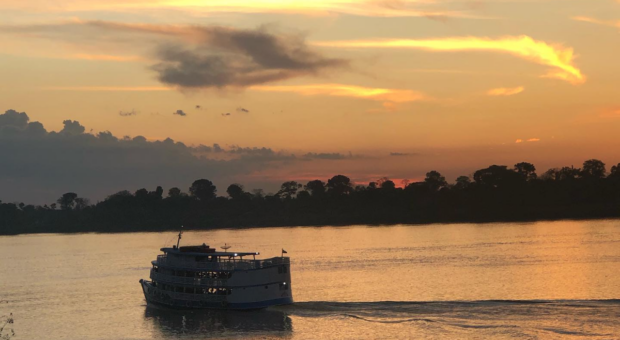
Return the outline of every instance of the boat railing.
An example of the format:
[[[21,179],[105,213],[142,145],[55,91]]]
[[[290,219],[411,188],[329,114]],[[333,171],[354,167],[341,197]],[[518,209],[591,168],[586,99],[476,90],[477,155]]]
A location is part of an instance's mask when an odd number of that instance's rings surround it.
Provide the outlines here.
[[[159,273],[151,269],[150,277],[154,280],[159,282],[191,285],[198,286],[219,287],[223,287],[227,286],[227,280],[223,279],[201,278],[187,277],[183,277],[165,274]]]
[[[265,268],[286,264],[290,264],[290,258],[286,257],[277,257],[261,260],[234,260],[218,262],[204,262],[196,261],[194,257],[188,257],[172,258],[167,255],[157,255],[157,265],[163,265],[179,267],[195,269],[214,270],[249,270]]]

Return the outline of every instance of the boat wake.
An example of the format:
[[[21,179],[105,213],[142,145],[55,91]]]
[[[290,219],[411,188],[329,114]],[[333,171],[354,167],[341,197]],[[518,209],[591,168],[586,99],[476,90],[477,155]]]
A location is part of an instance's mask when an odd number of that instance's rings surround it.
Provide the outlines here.
[[[559,336],[571,338],[608,338],[615,335],[616,321],[620,313],[620,299],[610,300],[495,300],[473,301],[409,302],[386,301],[370,302],[332,302],[326,301],[300,302],[287,306],[274,307],[287,315],[305,318],[317,318],[355,322],[401,326],[407,329],[423,329],[427,331],[433,330],[441,334],[449,334],[463,336],[469,332],[481,332],[490,336],[500,335],[522,337],[555,337]]]
[[[297,302],[290,305],[275,307],[279,309],[291,312],[304,311],[322,311],[326,312],[351,310],[396,311],[409,311],[413,312],[421,310],[435,310],[439,311],[448,309],[461,308],[469,308],[492,307],[500,308],[507,307],[545,306],[583,308],[591,308],[607,306],[615,306],[620,307],[620,299],[602,299],[600,300],[488,300],[466,301],[387,301],[365,302],[345,302],[315,301]]]

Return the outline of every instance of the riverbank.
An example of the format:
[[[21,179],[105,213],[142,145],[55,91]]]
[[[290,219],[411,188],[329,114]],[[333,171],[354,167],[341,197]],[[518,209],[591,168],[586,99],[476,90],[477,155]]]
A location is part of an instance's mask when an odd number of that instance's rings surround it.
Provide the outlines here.
[[[505,223],[525,223],[548,222],[598,220],[602,221],[609,220],[618,220],[620,223],[620,215],[598,216],[575,216],[575,214],[570,214],[573,216],[537,218],[523,218],[501,219],[483,218],[474,220],[468,219],[459,220],[455,219],[416,221],[404,221],[392,220],[389,222],[371,222],[365,221],[354,222],[310,223],[310,221],[294,223],[263,223],[259,224],[255,223],[239,224],[221,223],[217,225],[201,227],[196,227],[186,224],[172,225],[168,227],[142,228],[91,228],[87,226],[80,228],[52,228],[45,230],[14,233],[6,233],[0,230],[0,236],[28,235],[29,234],[76,234],[89,233],[110,234],[114,233],[173,232],[179,231],[182,225],[184,231],[202,231],[235,230],[270,228],[293,228],[306,227],[310,228],[333,227],[347,227],[363,225],[374,226],[395,226],[399,225],[416,226],[420,226],[438,224],[444,225],[449,224],[482,224]]]

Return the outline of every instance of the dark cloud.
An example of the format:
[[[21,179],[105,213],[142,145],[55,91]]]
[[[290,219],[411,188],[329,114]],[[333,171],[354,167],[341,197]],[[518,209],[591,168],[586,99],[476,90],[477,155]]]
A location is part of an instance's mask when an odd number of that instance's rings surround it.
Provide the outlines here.
[[[230,155],[234,155],[242,157],[248,156],[251,157],[261,157],[264,159],[277,159],[286,160],[293,159],[296,157],[290,154],[286,154],[282,152],[277,152],[270,148],[262,147],[243,147],[235,145],[230,146],[228,149],[224,149],[218,144],[216,143],[211,146],[201,145],[192,148],[198,153],[225,153]]]
[[[220,115],[225,116],[231,116],[231,113],[223,113]]]
[[[221,153],[226,151],[222,148],[221,148],[219,144],[215,143],[211,146],[208,146],[201,144],[198,146],[193,148],[195,152],[202,153],[212,153],[210,152],[217,153]]]
[[[175,26],[144,24],[129,24],[100,21],[77,21],[62,24],[50,25],[0,25],[0,32],[10,33],[50,39],[62,39],[80,46],[100,43],[108,48],[112,46],[143,53],[144,49],[153,50],[155,54],[144,56],[159,61],[150,67],[162,83],[186,89],[244,87],[305,76],[315,76],[330,70],[348,67],[348,60],[327,57],[312,49],[307,45],[304,37],[300,35],[282,34],[270,31],[263,27],[252,29],[241,29],[218,26]]]
[[[201,110],[202,109],[201,105],[196,105],[195,108],[199,110]]]
[[[238,112],[243,113],[247,113],[251,112],[249,110],[242,107],[238,107],[236,110]]]
[[[191,37],[199,42],[192,46],[177,44],[161,45],[155,55],[162,61],[151,68],[158,73],[158,79],[163,83],[184,88],[202,88],[245,87],[309,75],[315,75],[327,69],[343,67],[347,65],[346,60],[327,58],[310,49],[301,36],[287,36],[277,35],[261,28],[252,30],[236,29],[224,27],[194,27]]]
[[[176,115],[184,117],[187,115],[183,110],[175,110],[177,111],[173,112],[173,115]]]
[[[340,153],[314,153],[310,152],[303,155],[304,158],[313,159],[320,159],[335,160],[339,160],[347,158],[348,157]]]
[[[119,111],[119,115],[123,117],[125,117],[134,116],[138,114],[138,112],[132,109],[131,111]]]
[[[9,126],[22,129],[28,126],[29,118],[24,112],[18,112],[14,110],[7,110],[4,115],[0,115],[0,127],[7,127]]]
[[[85,131],[85,127],[81,125],[78,121],[66,120],[64,122],[63,120],[64,127],[60,132],[61,134],[74,135],[79,135],[84,133]]]

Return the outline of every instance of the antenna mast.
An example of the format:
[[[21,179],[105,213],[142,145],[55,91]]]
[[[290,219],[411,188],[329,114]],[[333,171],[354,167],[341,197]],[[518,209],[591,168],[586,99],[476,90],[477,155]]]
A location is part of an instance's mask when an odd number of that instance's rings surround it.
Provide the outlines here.
[[[182,237],[183,229],[182,231],[183,226],[181,226],[181,229],[178,235],[177,245],[176,247],[178,250],[179,246],[180,240]]]

